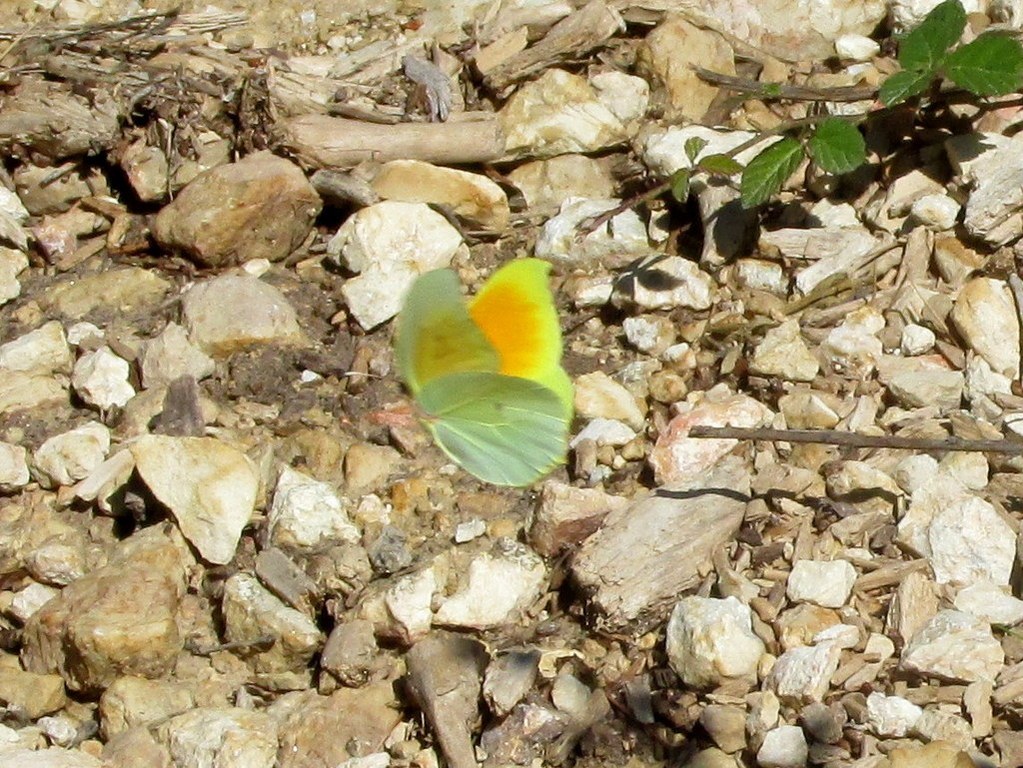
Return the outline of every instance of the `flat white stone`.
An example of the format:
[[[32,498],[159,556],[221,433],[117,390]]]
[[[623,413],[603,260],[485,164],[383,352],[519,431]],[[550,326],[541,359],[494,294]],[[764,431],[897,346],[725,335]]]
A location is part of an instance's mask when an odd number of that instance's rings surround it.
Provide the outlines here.
[[[883,737],[904,737],[911,731],[923,712],[922,708],[899,696],[888,696],[876,691],[869,694],[867,698],[867,725],[874,734]]]
[[[1020,332],[1019,321],[1014,302],[1007,284],[1003,281],[980,276],[966,283],[956,298],[951,317],[956,328],[962,336],[968,347],[984,358],[995,372],[1014,378],[1018,377],[1020,365]]]
[[[756,756],[757,764],[763,768],[803,768],[807,762],[809,750],[802,727],[790,725],[782,725],[768,731],[764,736],[764,740]]]
[[[212,375],[215,369],[215,362],[196,345],[191,342],[185,329],[175,323],[169,323],[160,334],[145,344],[141,365],[142,383],[145,388],[168,384],[183,375],[188,375],[198,381]]]
[[[456,254],[467,252],[460,233],[442,216],[423,203],[384,201],[359,210],[345,221],[327,244],[326,257],[359,274],[344,283],[341,290],[352,314],[362,327],[368,330],[394,317],[400,310],[406,294],[417,276],[428,271],[449,266]]]
[[[696,425],[750,427],[761,427],[770,423],[773,413],[760,402],[742,393],[734,393],[724,384],[719,384],[704,392],[694,392],[687,396],[686,402],[674,406],[678,414],[661,433],[648,459],[660,483],[680,483],[691,482],[701,477],[721,459],[734,449],[738,441],[731,439],[705,438],[692,438],[688,436],[690,429]]]
[[[908,356],[919,355],[926,353],[932,349],[936,341],[936,337],[933,331],[921,325],[910,323],[904,327],[900,343],[900,347],[903,353]]]
[[[421,571],[401,578],[385,593],[384,601],[390,615],[400,627],[404,642],[411,644],[426,636],[429,632],[432,624],[433,614],[431,608],[432,597],[437,588],[434,572],[432,568],[426,568]]]
[[[469,565],[467,581],[461,589],[443,602],[434,617],[436,624],[483,629],[494,628],[516,621],[524,609],[541,595],[546,579],[546,571],[543,561],[529,549],[508,539],[498,541],[494,554],[487,553],[476,557]]]
[[[711,304],[715,293],[713,279],[690,260],[675,256],[664,257],[658,256],[639,265],[638,270],[642,276],[629,280],[619,280],[612,301],[618,306],[634,305],[645,310],[658,310],[685,307],[696,309],[707,309]]]
[[[872,60],[880,52],[880,46],[876,41],[864,35],[850,33],[841,36],[835,40],[835,50],[840,59],[847,61],[863,62]]]
[[[10,607],[10,614],[24,625],[34,613],[53,598],[60,594],[60,590],[37,582],[33,582],[13,596]]]
[[[549,157],[569,153],[589,153],[619,144],[627,140],[632,132],[601,99],[593,86],[583,77],[553,67],[536,79],[526,83],[516,91],[500,111],[498,117],[504,130],[506,151],[510,157]],[[622,103],[621,107],[631,112],[635,108]]]
[[[29,264],[27,256],[21,250],[0,246],[0,306],[19,296],[21,292],[21,286],[17,277]]]
[[[0,441],[0,491],[8,492],[16,490],[28,484],[30,476],[27,460],[27,450],[21,446]]]
[[[281,290],[247,274],[228,273],[193,285],[182,297],[182,318],[190,340],[208,354],[216,357],[227,356],[234,352],[261,344],[299,344],[305,340],[294,309]]]
[[[679,600],[672,612],[666,632],[666,647],[669,663],[687,685],[698,688],[710,688],[735,679],[754,679],[765,648],[763,641],[752,631],[752,615],[749,607],[734,597],[722,599],[694,597]]]
[[[354,543],[360,540],[359,530],[352,523],[341,499],[331,486],[294,470],[284,465],[279,474],[268,516],[268,532],[270,543],[287,550],[305,550],[343,542]]]
[[[808,602],[825,607],[836,608],[845,604],[850,595],[857,576],[855,569],[850,563],[844,560],[825,561],[799,560],[793,566],[787,581],[786,592],[790,602]]]
[[[994,681],[1004,664],[1004,654],[1000,643],[992,634],[988,624],[969,614],[954,610],[941,610],[909,640],[901,655],[900,665],[902,669],[928,676],[936,676],[948,680],[968,683],[983,680]]]
[[[893,473],[893,477],[898,485],[904,492],[912,494],[931,480],[939,471],[938,461],[928,454],[913,454],[905,458],[898,463]]]
[[[570,447],[574,448],[584,440],[591,440],[599,446],[610,446],[619,447],[625,445],[637,437],[636,431],[622,421],[615,419],[608,419],[598,417],[591,420],[570,442]]]
[[[913,202],[910,208],[911,218],[933,231],[944,231],[951,230],[955,225],[961,210],[961,205],[945,193],[935,193],[922,196]]]
[[[51,321],[0,346],[0,369],[39,375],[70,372],[72,367],[72,355],[61,322]]]
[[[128,362],[104,346],[94,352],[86,353],[75,364],[71,378],[71,384],[75,391],[85,402],[102,410],[106,410],[115,406],[124,406],[136,393],[129,380],[130,368]]]
[[[767,376],[775,376],[792,381],[812,381],[819,372],[819,362],[809,349],[802,337],[798,320],[792,319],[768,330],[763,339],[756,347],[750,360],[750,370],[755,373]]]
[[[883,353],[883,345],[876,335],[884,328],[885,322],[883,316],[874,308],[868,306],[849,314],[844,321],[830,332],[820,347],[837,367],[862,375],[870,375]]]
[[[129,446],[139,475],[160,502],[167,506],[185,537],[208,562],[224,565],[233,558],[242,530],[250,521],[258,494],[259,480],[253,463],[239,450],[215,438],[145,435]]]
[[[794,647],[784,652],[777,660],[765,682],[765,686],[776,693],[779,699],[796,703],[805,703],[822,700],[829,688],[831,677],[837,669],[841,656],[841,649],[838,644],[832,641],[825,641],[811,647],[805,646]]]
[[[110,430],[104,425],[95,421],[86,424],[48,439],[38,448],[33,457],[35,468],[40,472],[51,487],[58,485],[69,486],[86,477],[103,462],[110,447]]]
[[[579,238],[579,227],[586,221],[604,213],[618,205],[621,201],[615,198],[594,199],[570,197],[562,203],[557,214],[543,224],[534,247],[534,256],[569,266],[583,265],[598,260],[606,261],[608,266],[623,266],[639,257],[648,255],[652,250],[644,223],[634,211],[627,210],[614,216],[610,221]]]
[[[580,416],[591,419],[601,418],[612,420],[619,420],[636,430],[642,429],[645,422],[645,414],[630,391],[602,371],[598,371],[588,374],[584,374],[576,378],[574,382],[575,391],[574,398],[575,409]]]
[[[1003,626],[1013,626],[1023,622],[1023,601],[1009,594],[1005,588],[989,581],[980,581],[961,589],[955,597],[954,604],[956,610],[968,613],[988,623]]]

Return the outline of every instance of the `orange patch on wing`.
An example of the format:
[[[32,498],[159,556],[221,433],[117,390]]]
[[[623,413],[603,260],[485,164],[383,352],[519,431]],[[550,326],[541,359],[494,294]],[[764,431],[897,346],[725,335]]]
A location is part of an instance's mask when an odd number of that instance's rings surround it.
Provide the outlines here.
[[[544,306],[516,285],[503,284],[494,287],[472,304],[469,309],[470,316],[497,352],[500,359],[500,374],[528,378],[534,373],[547,367],[545,316]]]

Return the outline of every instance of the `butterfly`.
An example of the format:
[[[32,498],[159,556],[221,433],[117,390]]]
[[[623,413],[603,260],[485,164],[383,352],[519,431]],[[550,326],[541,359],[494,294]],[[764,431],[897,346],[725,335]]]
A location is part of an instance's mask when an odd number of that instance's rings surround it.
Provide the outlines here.
[[[395,349],[400,374],[420,407],[423,422],[440,448],[455,462],[481,480],[497,485],[520,486],[529,485],[564,461],[573,409],[573,382],[561,365],[562,339],[558,318],[548,284],[549,264],[536,258],[517,259],[501,267],[467,303],[456,274],[447,268],[424,273],[411,286],[397,321]]]

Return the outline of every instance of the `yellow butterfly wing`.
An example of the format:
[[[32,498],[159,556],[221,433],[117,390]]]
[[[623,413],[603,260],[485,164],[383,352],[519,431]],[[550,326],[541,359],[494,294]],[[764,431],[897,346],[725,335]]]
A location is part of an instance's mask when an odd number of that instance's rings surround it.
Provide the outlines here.
[[[400,373],[414,396],[429,382],[453,373],[468,371],[498,371],[499,357],[480,329],[469,316],[457,277],[451,270],[441,269],[422,274],[414,283],[407,295],[397,322],[395,349]]]
[[[573,390],[571,380],[561,366],[562,338],[558,316],[548,284],[550,265],[540,259],[527,258],[510,262],[494,273],[468,305],[468,314],[499,357],[498,373],[532,380],[553,391],[564,406],[566,416],[570,418],[573,410]]]

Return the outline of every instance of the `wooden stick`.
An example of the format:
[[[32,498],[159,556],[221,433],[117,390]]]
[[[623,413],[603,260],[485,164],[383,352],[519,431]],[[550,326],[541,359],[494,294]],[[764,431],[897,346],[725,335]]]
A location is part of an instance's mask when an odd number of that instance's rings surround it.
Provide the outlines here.
[[[923,451],[969,451],[1012,454],[1023,454],[1023,441],[1000,439],[967,439],[952,437],[942,439],[905,437],[888,435],[874,436],[836,430],[785,430],[765,428],[752,428],[701,426],[693,426],[689,432],[688,437],[749,440],[780,441],[796,443],[822,443],[846,447],[903,449]]]
[[[454,120],[444,123],[403,123],[395,125],[381,125],[323,115],[310,114],[284,120],[281,126],[281,142],[303,163],[312,168],[347,169],[367,160],[384,162],[395,159],[416,159],[444,165],[494,161],[504,153],[504,138],[497,118],[492,115],[481,115],[477,120]]]

